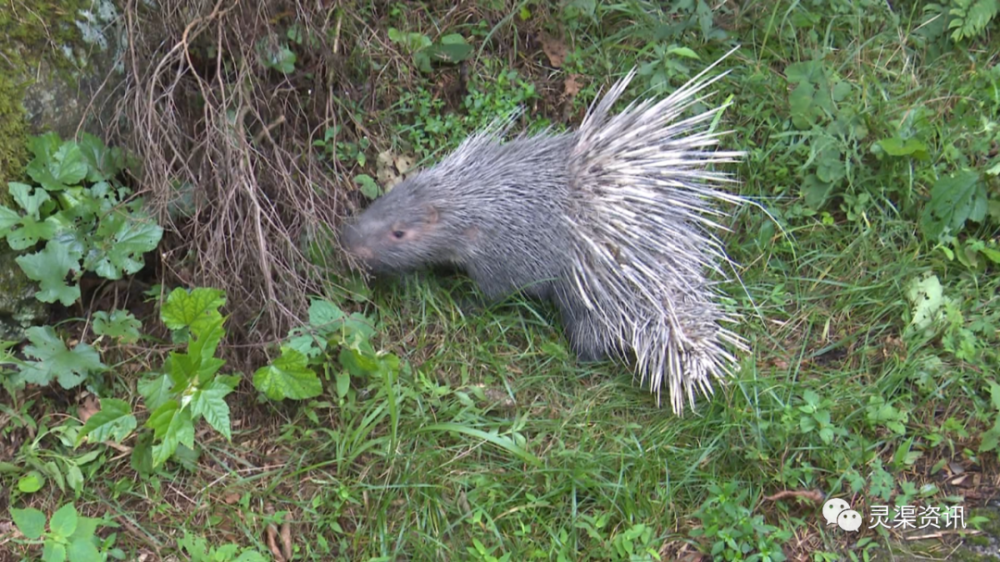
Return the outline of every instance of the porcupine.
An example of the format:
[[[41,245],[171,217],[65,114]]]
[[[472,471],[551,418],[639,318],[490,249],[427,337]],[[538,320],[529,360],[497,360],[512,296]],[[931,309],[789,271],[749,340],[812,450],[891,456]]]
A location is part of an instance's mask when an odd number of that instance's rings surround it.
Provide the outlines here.
[[[636,73],[634,69],[591,106],[576,132],[522,136],[501,144],[502,127],[492,127],[471,136],[437,165],[415,174],[378,199],[342,230],[343,245],[375,273],[400,273],[427,265],[453,264],[466,272],[490,301],[519,291],[531,297],[555,301],[571,347],[581,361],[596,361],[611,355],[627,360],[630,349],[641,385],[647,381],[659,404],[665,377],[674,414],[683,414],[685,396],[694,408],[696,389],[707,396],[713,392],[712,383],[739,369],[734,352],[747,350],[744,341],[723,325],[738,320],[720,307],[718,289],[707,272],[726,277],[721,265],[729,260],[714,231],[725,228],[716,221],[723,214],[716,202],[743,203],[743,198],[716,188],[734,180],[709,165],[737,161],[741,152],[712,150],[722,133],[709,131],[708,125],[722,108],[717,106],[690,117],[683,116],[691,106],[711,96],[702,92],[722,76],[706,77],[714,63],[664,100],[634,102],[615,116],[610,111]]]

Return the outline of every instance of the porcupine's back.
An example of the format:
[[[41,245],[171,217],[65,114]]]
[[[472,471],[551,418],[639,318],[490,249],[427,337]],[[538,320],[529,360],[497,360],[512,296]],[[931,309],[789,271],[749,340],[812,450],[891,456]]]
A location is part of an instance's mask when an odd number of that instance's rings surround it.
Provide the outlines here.
[[[717,188],[731,179],[709,168],[715,164],[735,161],[742,153],[712,150],[722,133],[710,133],[706,128],[722,107],[714,107],[694,117],[682,117],[691,106],[705,98],[703,91],[719,77],[706,79],[703,72],[664,100],[636,102],[615,116],[609,111],[634,75],[634,71],[618,83],[591,109],[578,131],[570,163],[571,177],[569,198],[573,251],[572,285],[594,319],[589,336],[609,349],[630,348],[635,352],[637,374],[658,396],[666,385],[674,412],[682,413],[686,396],[693,408],[696,390],[710,395],[713,380],[739,369],[732,349],[746,349],[743,341],[720,324],[735,321],[720,308],[717,291],[708,276],[712,271],[724,277],[721,265],[729,259],[712,231],[723,228],[714,221],[723,214],[716,206],[717,202],[742,203],[742,199]]]

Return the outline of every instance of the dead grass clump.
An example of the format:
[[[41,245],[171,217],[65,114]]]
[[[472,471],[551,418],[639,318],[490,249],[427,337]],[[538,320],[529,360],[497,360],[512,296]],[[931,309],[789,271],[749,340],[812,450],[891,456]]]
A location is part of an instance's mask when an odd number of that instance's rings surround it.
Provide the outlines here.
[[[167,0],[152,5],[136,0],[124,4],[127,51],[125,55],[125,94],[119,109],[120,134],[142,162],[142,186],[166,234],[163,245],[162,276],[163,285],[210,286],[226,289],[229,299],[230,329],[258,344],[284,334],[306,308],[308,295],[319,293],[324,268],[310,245],[336,257],[333,230],[347,210],[352,191],[349,168],[324,156],[311,145],[329,128],[340,125],[340,136],[377,136],[379,131],[364,131],[361,123],[339,121],[343,104],[375,103],[370,89],[378,75],[350,62],[350,50],[375,33],[335,7],[337,3]],[[276,68],[275,60],[285,60],[284,68]]]

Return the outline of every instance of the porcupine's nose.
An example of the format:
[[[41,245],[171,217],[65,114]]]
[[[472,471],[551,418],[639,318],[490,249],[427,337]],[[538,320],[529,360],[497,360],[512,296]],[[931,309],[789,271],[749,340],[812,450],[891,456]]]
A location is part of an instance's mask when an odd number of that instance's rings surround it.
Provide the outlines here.
[[[344,242],[344,246],[347,251],[357,257],[366,262],[370,261],[374,256],[373,251],[363,243],[363,238],[358,230],[356,225],[352,223],[347,223],[342,230],[342,239]]]

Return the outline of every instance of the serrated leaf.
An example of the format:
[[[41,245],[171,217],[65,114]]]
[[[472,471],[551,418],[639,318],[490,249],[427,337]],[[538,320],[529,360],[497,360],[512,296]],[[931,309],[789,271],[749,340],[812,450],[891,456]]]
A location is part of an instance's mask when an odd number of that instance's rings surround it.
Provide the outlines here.
[[[300,352],[284,345],[281,350],[281,355],[270,365],[262,367],[255,372],[253,378],[253,385],[270,399],[277,400],[288,398],[300,400],[317,396],[322,392],[322,386],[315,372],[308,368],[308,358]]]
[[[49,528],[52,533],[61,537],[67,538],[73,534],[76,530],[78,514],[72,502],[61,507],[53,514],[49,523]]]
[[[137,388],[141,395],[145,398],[146,406],[149,411],[156,411],[166,403],[172,396],[173,383],[168,375],[162,375],[154,378],[142,378],[137,384]]]
[[[68,307],[80,298],[80,290],[78,285],[67,285],[65,279],[70,272],[79,268],[79,261],[80,255],[71,247],[54,240],[47,242],[45,249],[34,254],[16,257],[16,261],[28,278],[38,282],[40,289],[35,295],[38,300],[46,303],[59,302]]]
[[[206,321],[199,324],[197,328],[193,328],[192,332],[197,338],[193,341],[189,342],[188,350],[191,355],[198,357],[205,361],[211,360],[215,355],[218,346],[225,334],[223,327],[223,320],[220,316]]]
[[[183,288],[178,288],[171,292],[161,311],[161,318],[166,326],[172,330],[178,330],[188,326],[195,332],[202,330],[206,323],[210,323],[221,316],[218,309],[225,305],[226,300],[224,291],[207,288],[197,288],[190,292]]]
[[[189,405],[194,420],[201,415],[217,431],[231,441],[230,411],[224,399],[232,390],[224,385],[213,385],[208,388],[202,389],[195,392]]]
[[[33,384],[48,385],[54,378],[66,389],[73,388],[82,382],[88,374],[105,371],[106,367],[101,361],[98,353],[91,346],[81,343],[69,350],[50,326],[28,328],[25,333],[31,344],[24,347],[24,354],[38,361],[27,361],[20,375],[22,379]]]
[[[159,466],[166,462],[175,452],[179,444],[183,444],[190,448],[194,449],[194,434],[193,423],[188,408],[181,409],[175,400],[170,400],[152,413],[146,425],[154,430],[154,439],[159,439],[160,443],[154,444],[152,448],[153,466]]]
[[[953,236],[961,231],[968,219],[979,223],[985,218],[987,207],[987,195],[978,173],[973,170],[964,170],[956,174],[940,177],[931,190],[931,199],[927,204],[921,217],[921,226],[927,238],[936,241],[947,229]]]
[[[85,438],[92,442],[101,442],[109,439],[120,444],[136,427],[137,422],[131,411],[129,403],[122,400],[103,397],[100,401],[100,410],[92,415],[83,426],[78,433],[76,441],[77,446],[82,443]]]
[[[119,339],[123,343],[132,343],[138,340],[140,336],[141,322],[134,317],[131,312],[123,310],[113,310],[110,315],[104,311],[99,311],[94,314],[94,320],[93,327],[95,334]]]
[[[46,517],[44,513],[37,509],[33,508],[19,509],[11,507],[10,512],[14,522],[18,529],[27,539],[36,540],[40,538],[45,531]]]

